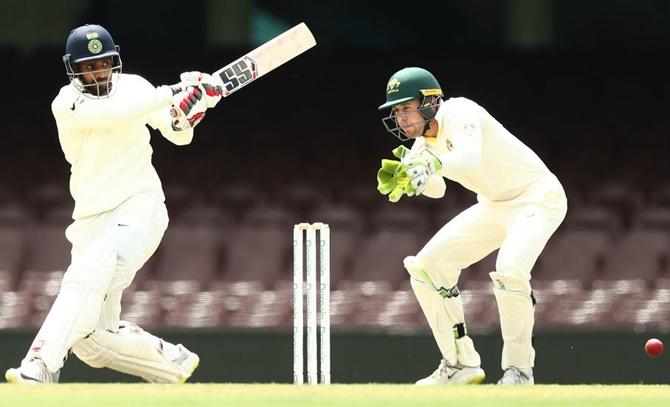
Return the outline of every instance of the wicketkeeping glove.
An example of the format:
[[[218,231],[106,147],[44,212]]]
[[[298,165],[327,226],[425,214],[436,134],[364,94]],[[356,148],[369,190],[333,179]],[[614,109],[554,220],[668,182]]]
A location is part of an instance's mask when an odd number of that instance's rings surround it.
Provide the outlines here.
[[[407,167],[400,161],[396,160],[382,159],[381,167],[377,174],[377,179],[378,183],[377,190],[381,193],[388,196],[390,202],[397,202],[404,195],[412,196],[412,194],[408,189],[410,179],[406,171]],[[401,146],[393,150],[393,155],[398,158],[402,159],[409,151],[406,147]]]
[[[416,153],[410,153],[409,155],[405,155],[402,163],[407,167],[406,172],[410,180],[407,191],[415,195],[419,195],[425,190],[429,177],[434,173],[442,168],[442,163],[433,153],[426,149],[423,149]]]

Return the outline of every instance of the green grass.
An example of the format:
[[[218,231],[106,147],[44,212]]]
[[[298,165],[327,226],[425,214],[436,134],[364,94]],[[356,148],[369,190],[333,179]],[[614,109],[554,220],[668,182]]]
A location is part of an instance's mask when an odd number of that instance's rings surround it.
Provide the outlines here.
[[[613,386],[573,386],[545,385],[501,388],[493,385],[467,386],[418,387],[410,385],[356,385],[300,386],[273,384],[262,385],[214,384],[159,385],[137,384],[66,384],[41,386],[0,384],[0,406],[24,407],[96,407],[119,406],[151,406],[162,407],[179,406],[196,407],[233,406],[237,407],[252,406],[290,407],[313,406],[364,406],[368,407],[419,406],[489,406],[493,407],[554,406],[623,406],[629,407],[670,406],[670,386],[648,385]]]

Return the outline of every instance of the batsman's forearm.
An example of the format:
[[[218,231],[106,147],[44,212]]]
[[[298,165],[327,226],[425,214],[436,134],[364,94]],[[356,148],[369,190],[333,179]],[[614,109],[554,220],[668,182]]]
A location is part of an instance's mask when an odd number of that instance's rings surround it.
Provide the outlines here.
[[[191,143],[193,138],[194,132],[193,128],[190,128],[179,131],[174,130],[172,126],[171,117],[169,113],[169,109],[166,109],[164,113],[160,114],[160,120],[157,124],[157,128],[164,137],[175,145],[183,146],[181,145],[187,145]]]

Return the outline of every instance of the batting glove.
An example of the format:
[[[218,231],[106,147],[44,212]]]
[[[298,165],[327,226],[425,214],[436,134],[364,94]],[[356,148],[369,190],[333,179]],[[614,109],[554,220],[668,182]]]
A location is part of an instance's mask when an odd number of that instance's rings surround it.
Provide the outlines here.
[[[200,88],[191,86],[186,90],[179,93],[173,96],[172,105],[170,112],[172,119],[172,126],[175,131],[181,131],[195,127],[204,118],[207,107],[206,103],[203,97],[203,93]]]
[[[191,86],[199,86],[205,95],[205,100],[208,108],[213,108],[221,100],[223,93],[223,88],[221,82],[216,80],[212,75],[196,71],[191,71],[180,74],[181,83]]]

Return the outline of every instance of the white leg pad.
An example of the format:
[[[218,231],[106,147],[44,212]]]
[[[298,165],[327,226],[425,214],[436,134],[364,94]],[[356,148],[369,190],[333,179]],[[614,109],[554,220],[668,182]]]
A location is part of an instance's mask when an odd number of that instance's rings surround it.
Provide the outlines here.
[[[412,277],[410,281],[416,297],[426,317],[435,339],[444,359],[451,365],[456,366],[480,367],[481,362],[480,357],[475,348],[471,338],[466,335],[462,302],[460,296],[448,298],[443,298],[432,285]],[[461,323],[463,334],[458,339],[454,329]]]
[[[117,333],[97,329],[91,334],[73,346],[73,351],[79,359],[92,367],[99,368],[106,367],[124,373],[140,377],[147,381],[155,383],[179,383],[188,372],[182,372],[178,365],[170,361],[169,353],[166,349],[168,345],[174,346],[144,331],[136,325],[126,325],[121,327]]]
[[[459,271],[452,270],[454,273],[446,273],[435,271],[435,268],[428,268],[420,258],[416,256],[407,256],[403,261],[404,267],[412,278],[425,283],[432,287],[443,297],[449,296],[448,289],[456,286],[458,279]],[[445,278],[445,274],[449,274],[451,278]]]
[[[503,370],[511,366],[523,369],[531,369],[534,365],[535,351],[532,345],[532,335],[534,323],[534,308],[531,296],[531,289],[529,281],[512,275],[491,271],[490,276],[494,283],[494,292],[499,310],[501,331],[504,343],[501,362],[501,366]]]
[[[103,296],[89,285],[77,282],[69,283],[64,281],[57,297],[30,348],[24,360],[29,360],[37,356],[43,361],[50,372],[55,373],[59,371],[63,364],[64,359],[71,346],[83,338],[93,330],[98,320],[103,301]]]
[[[103,236],[85,244],[73,244],[72,264],[68,268],[63,278],[58,296],[41,327],[27,355],[26,360],[38,357],[43,361],[50,372],[55,373],[62,367],[63,361],[68,351],[73,345],[92,332],[99,319],[104,299],[117,264],[117,253],[107,237]],[[81,251],[74,252],[79,247]]]
[[[458,363],[457,366],[462,367],[479,367],[481,364],[481,359],[479,354],[476,350],[473,342],[469,335],[467,335],[462,337],[455,340],[456,344],[457,356]]]

